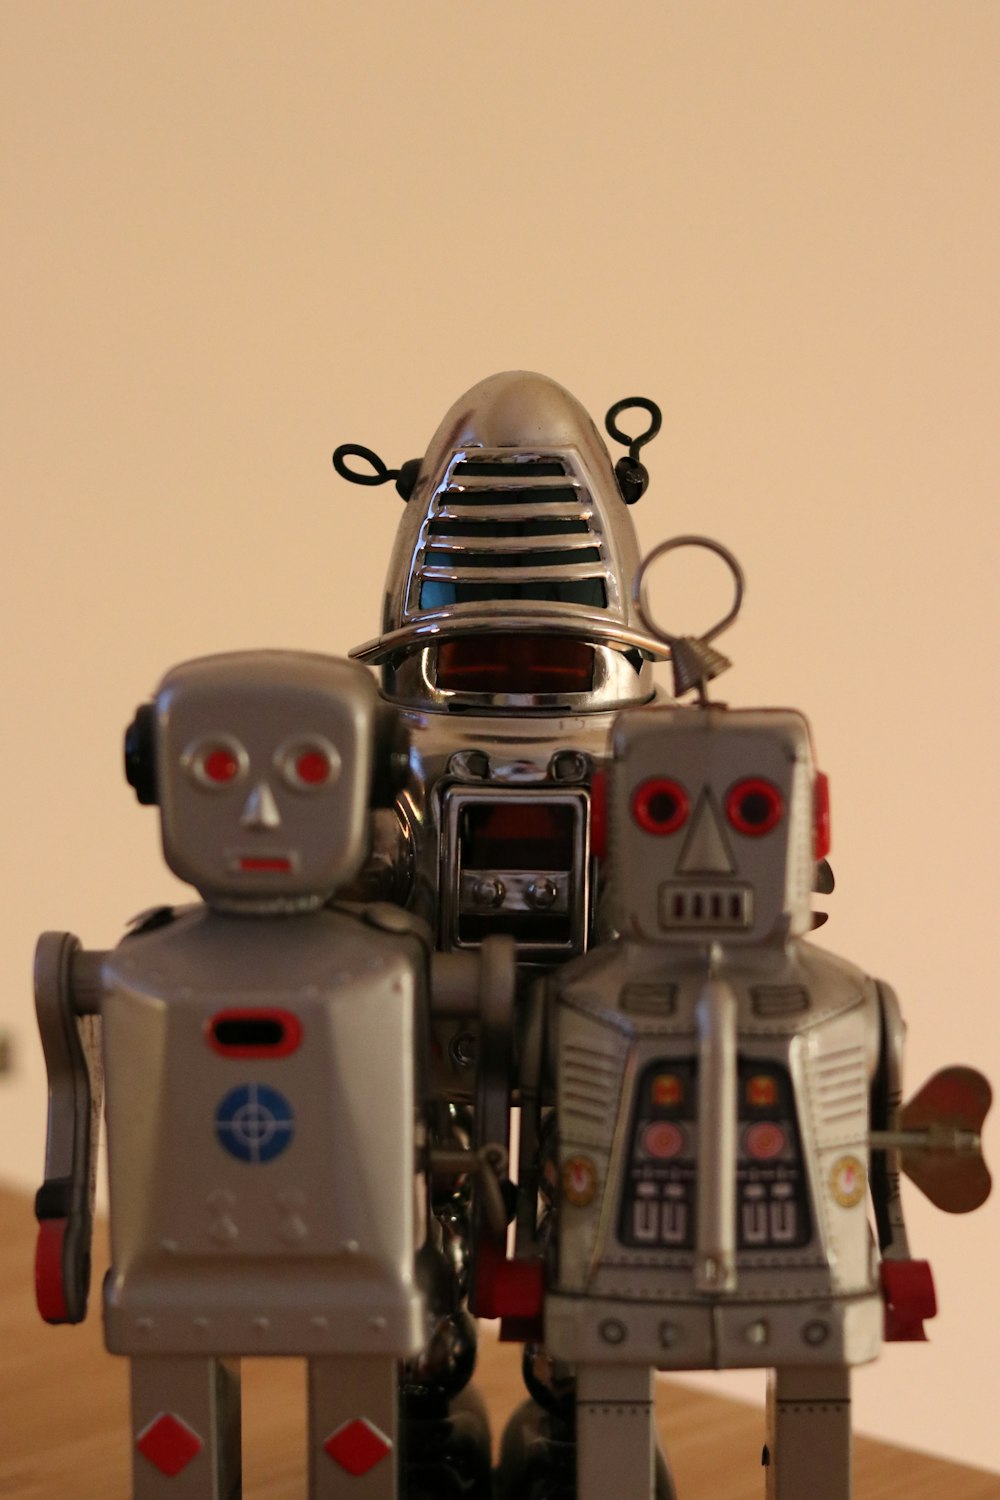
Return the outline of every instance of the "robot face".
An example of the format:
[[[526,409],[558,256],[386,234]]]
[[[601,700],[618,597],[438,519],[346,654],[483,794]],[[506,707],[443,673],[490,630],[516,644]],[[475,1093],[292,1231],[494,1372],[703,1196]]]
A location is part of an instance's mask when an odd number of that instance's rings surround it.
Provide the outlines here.
[[[646,658],[663,656],[664,645],[637,622],[629,584],[638,564],[637,540],[604,443],[582,405],[552,380],[526,372],[507,372],[478,383],[449,410],[425,456],[398,532],[387,581],[382,636],[351,654],[384,665],[386,693],[401,701],[441,706],[452,703],[481,707],[534,706],[528,700],[556,696],[562,708],[608,707],[647,699],[653,690]]]
[[[664,707],[623,714],[615,725],[610,807],[610,846],[612,890],[618,926],[623,934],[659,942],[744,944],[782,938],[810,928],[810,892],[818,837],[811,750],[806,720],[791,712]]]
[[[167,675],[156,697],[156,764],[165,858],[173,871],[212,901],[293,907],[320,900],[355,873],[366,853],[377,696],[370,674],[350,663],[294,652],[248,652],[207,658],[182,665]]]

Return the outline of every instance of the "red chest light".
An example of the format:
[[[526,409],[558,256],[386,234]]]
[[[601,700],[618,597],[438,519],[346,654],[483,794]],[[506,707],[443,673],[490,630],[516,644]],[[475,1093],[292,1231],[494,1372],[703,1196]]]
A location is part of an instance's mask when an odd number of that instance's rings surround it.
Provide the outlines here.
[[[302,1026],[298,1017],[288,1010],[265,1008],[234,1008],[215,1013],[205,1025],[206,1040],[215,1052],[227,1057],[264,1059],[288,1056],[299,1047],[302,1037]]]

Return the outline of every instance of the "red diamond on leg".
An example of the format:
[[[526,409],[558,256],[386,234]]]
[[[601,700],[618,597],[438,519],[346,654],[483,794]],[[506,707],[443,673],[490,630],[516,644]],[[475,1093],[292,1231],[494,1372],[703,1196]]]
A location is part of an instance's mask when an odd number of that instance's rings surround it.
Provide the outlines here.
[[[203,1441],[191,1427],[170,1413],[161,1413],[139,1433],[136,1439],[136,1446],[146,1459],[168,1477],[175,1477],[202,1451]]]
[[[352,1419],[331,1433],[323,1445],[329,1457],[351,1475],[357,1477],[366,1473],[389,1454],[392,1448],[392,1441],[374,1425],[365,1419]]]

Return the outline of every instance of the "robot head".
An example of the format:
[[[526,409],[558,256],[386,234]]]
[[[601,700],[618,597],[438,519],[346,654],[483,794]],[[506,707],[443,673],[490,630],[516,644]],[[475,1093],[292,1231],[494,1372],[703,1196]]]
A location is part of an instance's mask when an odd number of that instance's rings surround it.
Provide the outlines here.
[[[652,695],[650,659],[665,656],[664,644],[640,624],[629,593],[638,560],[637,542],[628,509],[605,444],[581,404],[553,380],[524,371],[493,375],[472,388],[448,412],[419,465],[389,565],[381,636],[351,654],[382,666],[385,693],[397,701],[440,708],[469,706],[487,712],[514,708],[592,710],[645,701]]]
[[[780,941],[808,930],[812,924],[810,897],[815,860],[826,855],[828,840],[826,781],[815,772],[807,722],[797,712],[666,706],[625,713],[615,723],[608,803],[608,845],[614,920],[623,936],[656,942],[738,945]]]
[[[357,872],[366,854],[374,767],[388,753],[386,713],[369,672],[348,662],[305,653],[260,650],[213,656],[179,665],[165,676],[152,703],[140,709],[126,737],[126,772],[141,801],[160,803],[164,857],[175,874],[194,885],[210,904],[253,910],[301,910],[318,904]]]

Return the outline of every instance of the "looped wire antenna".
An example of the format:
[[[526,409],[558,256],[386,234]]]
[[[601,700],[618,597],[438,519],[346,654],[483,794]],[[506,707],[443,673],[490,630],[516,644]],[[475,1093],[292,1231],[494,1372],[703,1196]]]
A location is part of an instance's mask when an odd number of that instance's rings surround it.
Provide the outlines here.
[[[409,460],[398,469],[389,469],[383,460],[371,449],[363,445],[346,443],[339,445],[334,451],[332,457],[333,466],[338,476],[353,483],[366,486],[378,486],[395,479],[397,491],[404,500],[408,500],[412,492],[419,467],[419,460]],[[350,467],[346,461],[348,457],[357,457],[370,464],[373,472],[367,473]]]
[[[639,458],[639,450],[658,434],[662,423],[662,413],[657,404],[646,397],[630,397],[621,399],[610,407],[605,418],[606,429],[610,436],[628,448],[628,454],[619,458],[615,466],[616,479],[624,502],[628,505],[635,504],[645,491],[649,483],[649,472]],[[623,411],[637,407],[649,414],[650,420],[647,430],[633,437],[622,431],[615,420]]]
[[[731,666],[731,661],[709,644],[734,622],[742,606],[745,584],[743,570],[734,555],[720,543],[704,536],[684,535],[661,542],[644,559],[633,580],[632,593],[638,615],[645,628],[670,646],[675,698],[697,688],[700,703],[708,703],[706,684]],[[727,563],[734,579],[734,600],[728,613],[699,637],[675,636],[663,630],[653,619],[648,599],[648,573],[652,564],[667,553],[688,546],[702,547],[715,553]]]
[[[611,437],[628,448],[630,458],[637,459],[640,448],[653,439],[659,433],[662,423],[662,412],[658,405],[649,398],[639,397],[632,397],[619,400],[610,407],[605,418],[606,430]],[[646,431],[635,437],[631,437],[619,428],[615,419],[623,412],[632,408],[638,408],[647,412],[651,418],[650,425]]]

